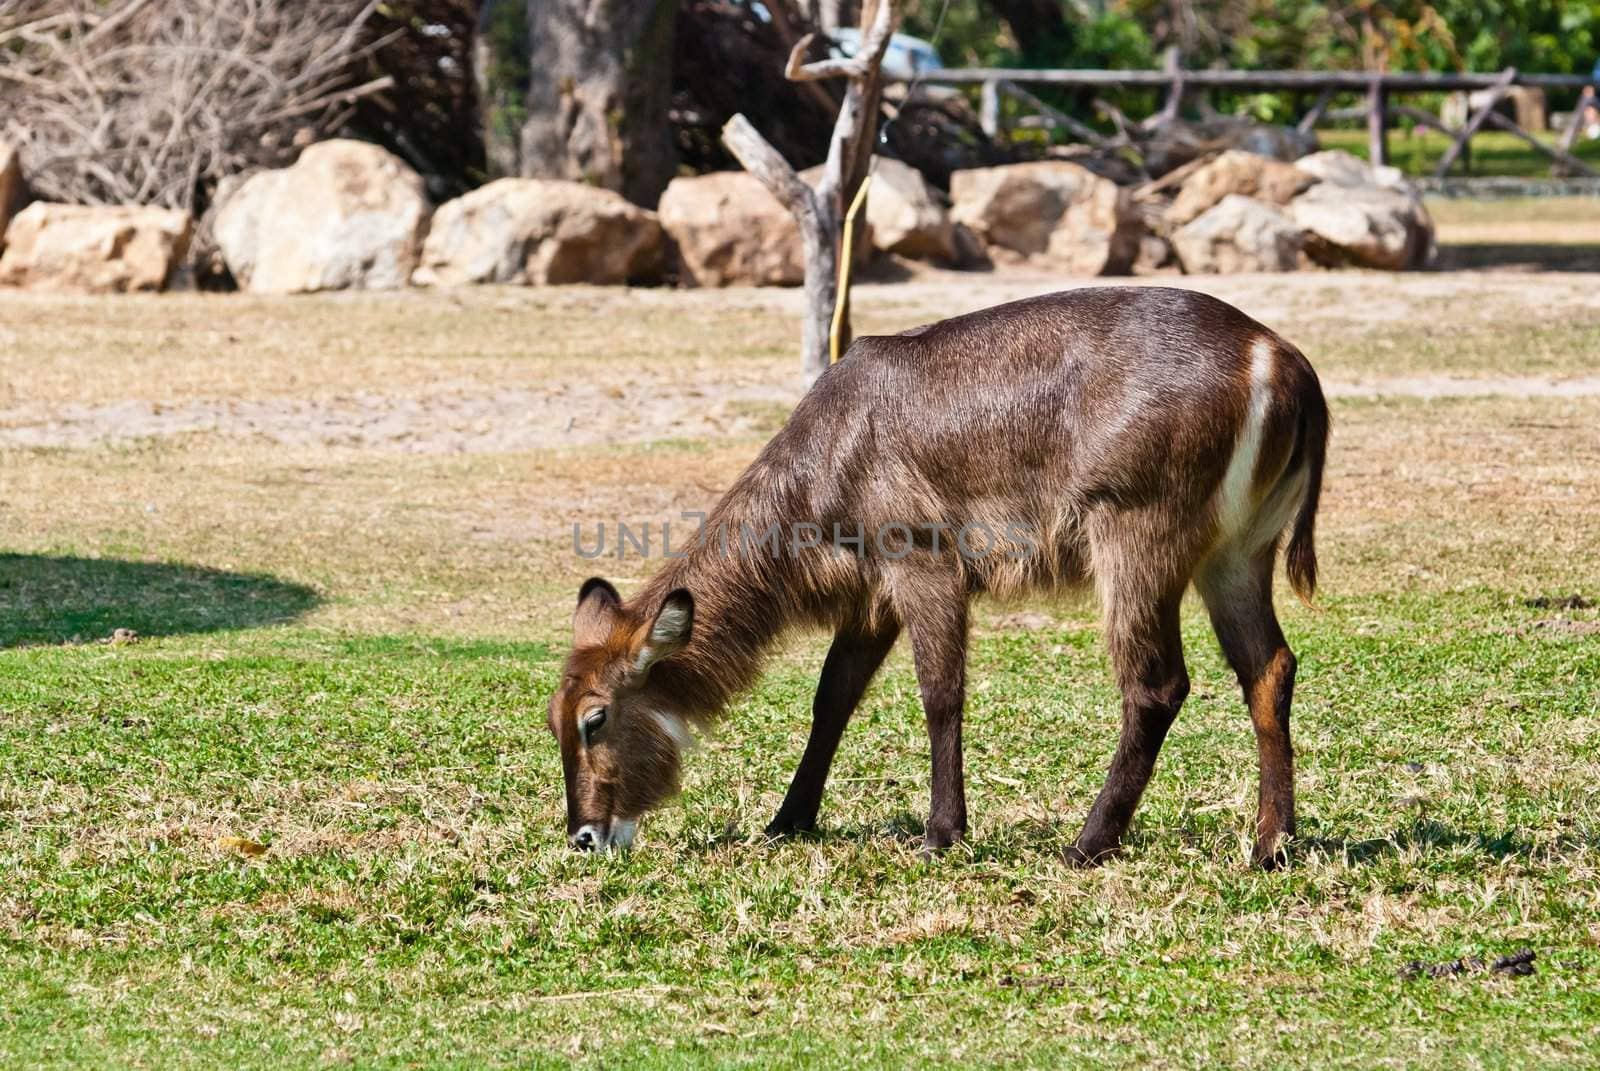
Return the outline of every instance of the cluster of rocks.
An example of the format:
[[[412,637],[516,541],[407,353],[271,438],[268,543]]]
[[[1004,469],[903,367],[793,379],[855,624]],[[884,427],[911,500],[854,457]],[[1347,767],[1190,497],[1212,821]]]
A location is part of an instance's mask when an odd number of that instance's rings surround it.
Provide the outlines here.
[[[1317,152],[1289,163],[1240,151],[1228,151],[1202,164],[1187,176],[1170,202],[1159,207],[1151,218],[1152,232],[1169,244],[1176,262],[1188,273],[1273,272],[1316,266],[1333,267],[1352,266],[1391,270],[1426,267],[1435,256],[1434,229],[1419,192],[1395,167],[1374,168],[1343,151]]]
[[[225,182],[206,221],[221,261],[241,290],[272,293],[497,283],[641,283],[673,278],[688,286],[799,285],[805,272],[798,229],[793,219],[754,177],[739,171],[674,179],[652,213],[608,191],[572,182],[503,178],[434,209],[419,176],[397,157],[374,145],[337,139],[309,146],[293,166]],[[860,250],[956,266],[1022,262],[1072,275],[1114,275],[1136,271],[1236,272],[1350,265],[1394,270],[1422,266],[1433,256],[1433,229],[1418,193],[1394,168],[1372,169],[1344,152],[1320,152],[1289,162],[1231,149],[1136,191],[1071,160],[1049,160],[955,172],[948,200],[904,163],[878,160]],[[164,289],[185,266],[196,224],[186,213],[154,208],[32,204],[9,218],[23,182],[15,156],[0,146],[0,285],[98,292]]]

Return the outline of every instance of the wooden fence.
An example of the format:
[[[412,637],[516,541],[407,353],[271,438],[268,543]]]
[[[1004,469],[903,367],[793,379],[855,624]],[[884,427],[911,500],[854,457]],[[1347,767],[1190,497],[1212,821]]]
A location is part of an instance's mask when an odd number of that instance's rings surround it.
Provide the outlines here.
[[[1580,89],[1592,83],[1588,75],[1527,74],[1510,67],[1496,74],[1413,72],[1184,70],[1171,50],[1162,70],[1093,70],[982,68],[935,69],[920,73],[923,83],[981,86],[980,117],[986,132],[993,136],[1001,129],[1001,97],[1008,96],[1035,111],[1046,125],[1058,126],[1091,143],[1104,141],[1093,129],[1050,106],[1024,87],[1030,85],[1095,89],[1166,89],[1167,104],[1152,120],[1176,118],[1186,93],[1216,89],[1286,91],[1319,94],[1298,125],[1308,131],[1323,118],[1336,93],[1364,93],[1371,162],[1378,165],[1388,161],[1387,132],[1393,118],[1402,117],[1447,134],[1453,140],[1435,171],[1441,178],[1467,150],[1472,136],[1488,124],[1511,133],[1552,159],[1552,165],[1593,177],[1597,172],[1570,153],[1582,119],[1576,108],[1557,146],[1548,145],[1520,125],[1495,110],[1514,85],[1550,89]],[[1486,91],[1460,128],[1451,128],[1431,112],[1390,102],[1401,94]]]

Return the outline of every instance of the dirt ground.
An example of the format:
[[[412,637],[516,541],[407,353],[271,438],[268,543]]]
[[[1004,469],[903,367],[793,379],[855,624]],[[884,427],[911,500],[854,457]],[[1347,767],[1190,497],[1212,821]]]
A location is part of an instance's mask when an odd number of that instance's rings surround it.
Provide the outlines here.
[[[790,345],[800,294],[781,290],[676,291],[569,288],[547,292],[482,287],[469,291],[317,296],[277,302],[239,296],[186,295],[126,299],[114,326],[94,299],[0,297],[0,448],[75,448],[204,434],[263,444],[422,454],[488,453],[673,439],[735,438],[769,429],[801,393]],[[1118,284],[1182,286],[1228,299],[1301,345],[1317,365],[1332,396],[1577,397],[1600,394],[1600,361],[1581,351],[1557,360],[1547,375],[1507,374],[1480,360],[1454,368],[1418,368],[1416,355],[1394,351],[1393,333],[1445,323],[1460,332],[1519,322],[1600,323],[1600,275],[1458,272],[1403,275],[1345,272],[1279,276],[1183,277],[1119,280]],[[860,285],[855,302],[862,332],[901,330],[934,319],[1069,286],[1105,284],[1030,272],[973,274],[922,270],[906,281]],[[1378,352],[1360,353],[1360,338],[1381,328],[1386,335]],[[463,330],[476,337],[473,353],[450,352]],[[291,333],[276,322],[290,312],[302,314]],[[567,322],[550,332],[550,316]]]
[[[326,595],[312,622],[338,628],[555,635],[565,628],[572,588],[597,565],[572,552],[573,522],[657,522],[709,506],[783,421],[800,392],[796,344],[798,291],[479,287],[453,291],[324,294],[293,298],[192,294],[96,299],[0,293],[0,515],[13,551],[188,562],[280,576]],[[1560,577],[1562,561],[1581,550],[1600,472],[1592,430],[1600,405],[1600,274],[1506,270],[1073,280],[1038,272],[958,273],[920,270],[858,286],[855,303],[859,333],[885,333],[1020,297],[1081,285],[1185,286],[1219,295],[1282,333],[1309,354],[1336,406],[1328,498],[1330,549],[1348,590],[1459,583],[1505,568]],[[607,563],[624,586],[650,571],[650,562]],[[1458,225],[1485,226],[1475,208]],[[1412,529],[1427,512],[1426,540]]]

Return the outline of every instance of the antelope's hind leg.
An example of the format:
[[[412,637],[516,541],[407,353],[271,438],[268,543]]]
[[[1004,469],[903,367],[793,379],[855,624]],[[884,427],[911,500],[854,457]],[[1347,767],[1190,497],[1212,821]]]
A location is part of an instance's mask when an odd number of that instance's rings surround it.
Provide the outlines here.
[[[1290,739],[1290,711],[1297,663],[1281,631],[1272,601],[1272,577],[1278,548],[1275,541],[1250,557],[1219,556],[1197,575],[1196,584],[1206,604],[1218,640],[1241,685],[1256,737],[1260,770],[1257,829],[1253,858],[1256,865],[1271,869],[1284,859],[1283,842],[1295,832],[1292,746]]]
[[[1067,862],[1086,867],[1098,864],[1117,851],[1150,778],[1164,740],[1190,689],[1179,631],[1179,607],[1185,584],[1174,582],[1158,593],[1140,592],[1138,583],[1122,586],[1113,583],[1101,585],[1107,596],[1105,611],[1107,643],[1122,695],[1122,720],[1120,738],[1105,781],[1075,845],[1067,851]]]
[[[781,807],[766,829],[767,836],[776,837],[814,830],[824,789],[835,753],[848,722],[871,681],[897,638],[900,626],[893,623],[873,631],[846,626],[837,631],[825,661],[813,703],[813,722],[808,742]]]

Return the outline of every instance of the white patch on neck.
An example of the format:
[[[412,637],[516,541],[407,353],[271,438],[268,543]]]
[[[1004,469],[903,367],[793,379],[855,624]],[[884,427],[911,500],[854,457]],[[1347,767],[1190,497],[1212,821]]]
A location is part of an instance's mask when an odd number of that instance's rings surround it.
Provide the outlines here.
[[[669,712],[660,710],[653,710],[649,712],[663,731],[671,737],[681,753],[693,749],[696,742],[684,720],[678,716]]]
[[[1275,355],[1274,348],[1266,338],[1256,340],[1252,352],[1250,394],[1248,408],[1219,491],[1218,519],[1219,533],[1224,538],[1238,536],[1247,528],[1253,515],[1252,486],[1261,448],[1268,405],[1271,400],[1271,383]]]

